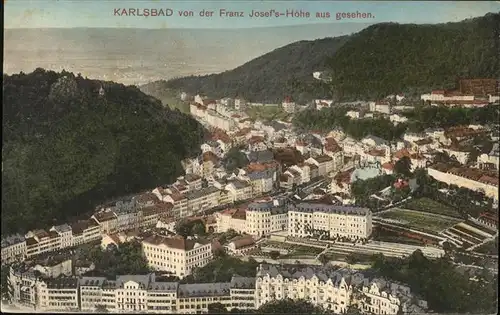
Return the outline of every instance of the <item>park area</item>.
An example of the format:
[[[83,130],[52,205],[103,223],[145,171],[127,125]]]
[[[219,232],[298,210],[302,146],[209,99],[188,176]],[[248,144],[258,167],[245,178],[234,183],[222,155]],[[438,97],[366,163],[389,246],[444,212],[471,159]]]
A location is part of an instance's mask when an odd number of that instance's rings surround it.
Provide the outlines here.
[[[258,119],[266,121],[277,120],[284,120],[291,115],[287,113],[280,107],[282,106],[275,105],[271,106],[260,106],[250,107],[246,109],[246,113],[248,114],[250,118],[254,119]]]
[[[304,259],[309,258],[314,258],[324,250],[322,248],[318,248],[305,246],[294,244],[285,243],[273,241],[266,241],[260,244],[261,249],[257,249],[247,254],[253,256],[269,256],[270,252],[275,250],[279,251],[284,249],[288,254],[279,255],[279,258],[297,259],[301,258]]]
[[[451,217],[460,218],[460,214],[457,210],[453,208],[443,204],[437,201],[423,197],[425,198],[412,199],[404,205],[404,209],[405,208],[417,211],[427,212]]]
[[[437,216],[429,213],[420,212],[395,208],[376,216],[385,220],[389,223],[393,223],[403,225],[409,228],[413,228],[417,230],[427,231],[437,233],[449,228],[457,223],[461,222],[462,220]]]

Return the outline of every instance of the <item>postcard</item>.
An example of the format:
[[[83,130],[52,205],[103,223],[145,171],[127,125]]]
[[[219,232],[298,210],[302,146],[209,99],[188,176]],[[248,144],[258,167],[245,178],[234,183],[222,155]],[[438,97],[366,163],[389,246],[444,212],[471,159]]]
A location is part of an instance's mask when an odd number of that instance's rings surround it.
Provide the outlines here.
[[[494,314],[498,303],[498,210],[500,115],[500,1],[294,1],[4,0],[3,116],[1,244],[1,312],[199,314],[203,313],[350,314]]]

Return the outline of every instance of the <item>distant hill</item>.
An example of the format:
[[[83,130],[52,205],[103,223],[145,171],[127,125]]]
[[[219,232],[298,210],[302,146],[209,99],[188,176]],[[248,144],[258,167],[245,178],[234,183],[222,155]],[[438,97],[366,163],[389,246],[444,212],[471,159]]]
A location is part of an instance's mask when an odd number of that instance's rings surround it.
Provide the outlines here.
[[[239,96],[251,101],[276,102],[282,100],[285,95],[292,95],[295,99],[304,100],[312,99],[314,93],[304,86],[315,85],[316,81],[312,76],[313,72],[322,70],[327,66],[328,57],[332,56],[347,40],[348,36],[334,38],[327,38],[310,41],[299,41],[274,50],[232,70],[221,73],[202,76],[192,76],[166,81],[159,81],[144,85],[141,89],[152,95],[161,97],[165,89],[182,90],[192,94],[200,93],[215,97],[234,97]]]
[[[201,125],[189,116],[163,107],[160,101],[141,92],[138,88],[115,83],[91,80],[65,72],[59,73],[38,69],[29,74],[3,75],[3,113],[4,117],[2,157],[2,235],[34,228],[43,228],[89,211],[97,204],[109,198],[120,196],[174,181],[183,171],[180,162],[184,158],[198,154],[204,131]],[[104,96],[98,93],[103,86]]]
[[[458,79],[463,78],[500,78],[500,64],[498,60],[500,38],[499,33],[500,13],[491,13],[484,16],[459,22],[434,25],[404,25],[389,23],[373,25],[351,37],[349,41],[339,49],[328,65],[333,73],[333,86],[338,93],[348,99],[365,98],[376,98],[399,92],[418,94],[434,89],[458,87]]]
[[[499,46],[498,27],[500,23],[500,13],[491,13],[481,17],[454,23],[426,25],[384,23],[370,26],[355,35],[309,41],[301,41],[282,47],[231,70],[222,73],[202,76],[191,76],[172,80],[155,82],[147,85],[148,91],[153,95],[159,94],[164,89],[182,90],[192,94],[201,93],[212,97],[241,96],[253,101],[278,101],[288,94],[300,102],[314,97],[333,96],[346,101],[360,99],[373,99],[400,92],[414,95],[436,88],[455,88],[458,78],[496,78],[500,76],[498,57]],[[332,76],[332,81],[328,87],[323,86],[312,78],[312,72],[328,69]]]

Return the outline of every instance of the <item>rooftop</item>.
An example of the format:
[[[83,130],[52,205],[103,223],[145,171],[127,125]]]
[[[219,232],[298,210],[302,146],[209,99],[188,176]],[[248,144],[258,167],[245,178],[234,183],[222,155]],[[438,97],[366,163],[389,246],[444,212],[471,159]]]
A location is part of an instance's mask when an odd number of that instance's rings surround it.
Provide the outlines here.
[[[62,278],[50,279],[45,280],[48,289],[77,289],[79,280],[77,279],[79,278],[69,277],[60,277]]]
[[[213,186],[211,186],[197,190],[188,192],[186,194],[187,199],[191,200],[207,196],[214,193],[219,192],[219,189]]]
[[[186,239],[180,236],[170,237],[163,236],[159,235],[153,235],[143,240],[145,241],[142,242],[157,246],[160,245],[164,245],[168,247],[182,250],[187,251],[194,249],[196,246],[196,244],[201,245],[205,245],[210,243],[205,240],[197,239],[198,240]]]
[[[304,212],[310,212],[308,213],[317,212],[334,213],[338,214],[353,215],[357,215],[364,216],[369,214],[372,212],[368,208],[356,207],[345,206],[335,205],[330,205],[318,203],[303,202],[295,205],[291,204],[288,207],[289,211]]]
[[[178,294],[179,298],[184,298],[204,296],[230,296],[230,283],[196,283],[194,284],[180,284],[178,290]]]
[[[15,234],[6,237],[1,240],[1,248],[3,248],[17,244],[21,243],[25,241],[25,237],[23,235],[19,234]]]

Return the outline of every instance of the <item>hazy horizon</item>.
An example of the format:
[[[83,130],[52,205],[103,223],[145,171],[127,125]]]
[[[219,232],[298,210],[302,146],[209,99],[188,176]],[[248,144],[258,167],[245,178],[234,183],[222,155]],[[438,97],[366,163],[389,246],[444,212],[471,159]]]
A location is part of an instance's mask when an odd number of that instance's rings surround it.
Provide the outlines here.
[[[267,27],[266,32],[262,32],[262,28],[232,29],[168,29],[162,30],[103,28],[53,28],[31,29],[5,29],[4,34],[4,73],[9,74],[24,72],[31,72],[38,67],[58,71],[65,70],[96,79],[110,80],[122,83],[139,85],[158,80],[166,80],[181,76],[210,74],[230,70],[271,51],[294,42],[347,35],[360,31],[371,24],[351,23],[341,24],[312,24],[308,25]]]

